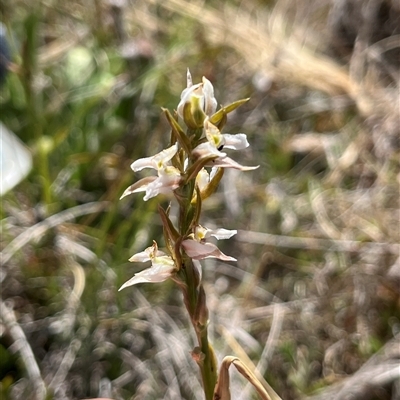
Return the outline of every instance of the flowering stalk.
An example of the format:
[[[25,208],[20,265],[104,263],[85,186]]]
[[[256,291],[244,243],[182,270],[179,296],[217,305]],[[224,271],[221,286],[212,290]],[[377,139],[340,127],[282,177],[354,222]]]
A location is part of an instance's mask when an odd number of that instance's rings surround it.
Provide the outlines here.
[[[170,147],[153,156],[140,159],[132,163],[131,167],[135,172],[147,168],[157,170],[157,176],[152,176],[141,179],[126,189],[121,198],[136,192],[145,192],[144,201],[161,194],[172,194],[177,201],[179,209],[179,218],[176,227],[169,217],[170,206],[166,209],[158,205],[163,227],[166,252],[159,250],[155,240],[152,246],[131,257],[131,262],[144,262],[151,261],[151,266],[128,280],[119,290],[139,283],[148,282],[154,283],[172,279],[182,290],[184,302],[197,337],[198,345],[192,352],[192,357],[200,367],[206,400],[213,399],[217,378],[217,363],[214,351],[208,339],[208,312],[205,293],[201,280],[201,266],[199,260],[210,258],[217,258],[224,261],[237,261],[221,252],[216,245],[207,241],[211,237],[218,239],[228,239],[237,232],[224,229],[211,230],[200,225],[202,202],[215,192],[223,175],[224,168],[233,168],[245,171],[259,168],[242,166],[227,156],[225,149],[241,150],[248,146],[246,135],[242,133],[234,135],[221,133],[229,113],[249,99],[245,99],[233,103],[216,111],[217,105],[212,84],[204,76],[201,83],[193,85],[191,76],[188,70],[187,77],[187,87],[182,93],[180,102],[174,115],[164,108],[163,111],[171,127]]]

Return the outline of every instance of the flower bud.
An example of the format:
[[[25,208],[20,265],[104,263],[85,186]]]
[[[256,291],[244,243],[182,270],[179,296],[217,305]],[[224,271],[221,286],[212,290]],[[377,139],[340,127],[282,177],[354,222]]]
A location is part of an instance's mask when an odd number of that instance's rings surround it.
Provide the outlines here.
[[[182,91],[180,103],[179,102],[177,109],[178,115],[182,118],[187,126],[191,129],[197,129],[202,127],[205,118],[215,113],[217,105],[217,102],[214,96],[214,89],[212,84],[207,78],[203,77],[201,83],[193,85],[190,73],[188,70],[188,87]]]

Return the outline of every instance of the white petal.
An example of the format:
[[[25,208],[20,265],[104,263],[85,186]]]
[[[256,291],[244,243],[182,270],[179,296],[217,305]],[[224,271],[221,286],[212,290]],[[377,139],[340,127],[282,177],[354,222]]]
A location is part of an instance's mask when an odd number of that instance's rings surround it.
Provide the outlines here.
[[[216,174],[218,170],[218,167],[214,167],[211,169],[210,176],[210,181],[213,179]]]
[[[172,166],[168,166],[159,170],[159,177],[151,183],[147,185],[146,190],[146,194],[143,199],[146,201],[153,197],[154,197],[161,193],[167,194],[178,188],[181,180],[181,176],[180,171],[176,168]]]
[[[157,179],[146,187],[146,193],[143,199],[145,200],[143,201],[148,201],[149,199],[157,196],[160,192],[162,185],[160,182],[159,178],[157,178]]]
[[[219,240],[224,239],[228,239],[237,234],[237,230],[229,230],[221,228],[215,230],[207,229],[206,235],[205,236],[206,238],[212,236],[218,239]]]
[[[225,141],[224,148],[227,148],[237,150],[241,150],[247,148],[249,145],[246,134],[242,133],[241,133],[233,135],[231,134],[224,134],[222,135]]]
[[[175,267],[168,264],[157,264],[134,275],[131,279],[126,282],[120,287],[119,291],[127,287],[140,283],[144,283],[148,282],[151,283],[155,283],[162,282],[168,279],[171,275]]]
[[[174,190],[179,187],[182,178],[181,177],[180,171],[176,168],[172,166],[168,166],[158,171],[159,172],[159,176],[160,190],[164,190],[165,189],[170,190]]]
[[[140,171],[145,168],[153,168],[155,169],[153,161],[153,157],[145,157],[147,158],[142,158],[135,161],[130,166],[132,170],[136,172],[139,171]]]
[[[206,166],[207,167],[234,168],[243,171],[253,170],[259,168],[259,166],[244,166],[239,164],[232,159],[226,156],[226,153],[221,152],[216,149],[210,142],[206,142],[199,145],[194,149],[193,149],[192,153],[195,157],[202,158],[208,157],[214,155],[219,157],[212,160],[207,163]]]
[[[196,178],[196,183],[201,191],[203,191],[209,183],[210,181],[210,176],[206,169],[204,168],[202,168],[199,172]]]
[[[134,254],[129,260],[131,262],[144,262],[152,260],[150,258],[148,249],[145,250],[139,253]]]
[[[131,169],[136,172],[141,170],[145,168],[149,168],[158,169],[165,165],[169,161],[171,160],[178,150],[178,145],[177,143],[172,146],[151,157],[142,158],[137,160],[131,164]]]
[[[149,184],[150,184],[158,178],[154,176],[150,176],[140,180],[134,184],[128,187],[121,196],[120,199],[121,199],[131,194],[146,191]]]
[[[203,83],[203,90],[205,102],[204,109],[205,114],[209,116],[210,116],[215,113],[217,106],[217,101],[214,96],[214,90],[213,86],[209,80],[207,78],[203,77],[202,79]]]
[[[226,255],[219,250],[214,244],[208,243],[198,242],[195,240],[188,239],[183,241],[182,245],[187,255],[195,260],[199,260],[209,258],[215,258],[226,261],[238,261],[234,258]]]
[[[201,83],[199,84],[193,85],[183,90],[181,94],[181,99],[178,105],[177,110],[178,114],[182,119],[183,117],[183,111],[185,103],[190,102],[190,99],[192,95],[194,95],[203,84]]]
[[[147,248],[143,251],[135,254],[128,260],[131,262],[144,262],[149,261],[153,258],[154,260],[154,257],[168,257],[165,253],[157,249],[156,253],[154,255],[154,249],[155,251],[154,245]]]
[[[187,88],[191,87],[193,85],[192,78],[189,68],[187,68]]]
[[[154,162],[157,166],[157,168],[159,168],[163,165],[164,165],[174,157],[178,150],[178,145],[176,142],[175,144],[157,154],[153,157],[154,161]]]
[[[168,194],[178,187],[179,186],[173,187],[175,186],[164,186],[159,182],[161,181],[155,181],[155,183],[148,186],[146,191],[146,195],[143,197],[144,201],[148,201],[151,198],[155,197],[159,194]]]
[[[197,157],[202,158],[214,155],[218,156],[220,158],[224,158],[228,154],[218,151],[216,147],[214,146],[209,142],[206,142],[199,145],[194,149],[193,148],[192,154]]]
[[[198,92],[198,89],[204,85],[201,83],[199,83],[191,86],[183,90],[181,94],[181,100],[185,102],[188,101],[190,101],[190,97],[196,92]]]
[[[185,158],[184,163],[184,171],[186,171],[188,167],[189,163],[189,158]]]

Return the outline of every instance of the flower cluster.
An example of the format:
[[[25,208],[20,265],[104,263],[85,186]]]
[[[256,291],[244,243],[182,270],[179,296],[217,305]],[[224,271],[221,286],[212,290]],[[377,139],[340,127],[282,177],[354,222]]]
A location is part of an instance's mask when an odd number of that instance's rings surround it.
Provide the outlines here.
[[[208,258],[216,258],[226,261],[236,261],[233,257],[227,256],[207,240],[212,236],[218,239],[228,239],[237,232],[223,229],[210,230],[200,225],[201,203],[216,190],[225,168],[233,168],[243,171],[254,170],[259,166],[244,166],[229,158],[225,150],[242,150],[249,146],[246,135],[242,133],[234,134],[220,133],[227,119],[227,115],[249,99],[240,100],[218,110],[213,86],[209,80],[203,77],[202,82],[194,85],[189,70],[187,76],[187,88],[183,90],[177,110],[173,116],[166,108],[163,111],[171,127],[171,146],[153,156],[140,159],[132,163],[131,168],[135,173],[145,168],[155,169],[156,175],[142,178],[125,190],[121,198],[134,193],[145,192],[144,199],[146,201],[160,194],[174,195],[180,207],[180,215],[178,227],[174,226],[165,209],[159,208],[163,224],[167,253],[158,250],[157,243],[132,257],[129,261],[140,262],[151,261],[151,267],[137,274],[123,285],[121,289],[141,282],[162,282],[180,272],[183,258],[188,257],[192,260],[200,260]]]

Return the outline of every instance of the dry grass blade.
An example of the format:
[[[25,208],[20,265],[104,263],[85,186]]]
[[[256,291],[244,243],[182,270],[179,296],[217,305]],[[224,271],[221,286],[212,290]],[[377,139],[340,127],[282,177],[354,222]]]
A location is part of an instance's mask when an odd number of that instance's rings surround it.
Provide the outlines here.
[[[0,313],[2,321],[9,331],[11,338],[13,339],[15,350],[19,352],[21,357],[22,362],[25,368],[37,400],[41,400],[46,398],[46,387],[41,375],[39,367],[37,363],[31,347],[28,342],[24,332],[16,320],[13,310],[0,298]]]
[[[371,400],[375,398],[374,391],[377,388],[382,388],[400,380],[400,365],[399,361],[400,353],[400,336],[398,335],[390,341],[375,355],[370,358],[356,373],[340,382],[329,387],[318,394],[307,398],[310,400],[328,400],[353,399],[358,399]]]
[[[109,202],[94,202],[81,205],[68,209],[64,210],[57,214],[47,218],[47,219],[29,228],[17,237],[2,251],[0,265],[3,265],[8,262],[15,253],[29,242],[38,238],[50,229],[62,223],[80,216],[92,213],[103,211],[109,204]]]
[[[400,248],[400,244],[393,243],[366,242],[347,240],[332,240],[319,238],[301,237],[296,237],[281,235],[275,235],[262,232],[238,231],[236,239],[242,242],[253,243],[272,246],[281,247],[305,249],[322,250],[349,252],[358,252],[370,250],[380,250],[385,251],[391,254],[399,254]]]
[[[285,307],[280,304],[273,304],[273,315],[272,322],[267,341],[261,354],[260,359],[256,367],[256,371],[260,376],[264,376],[273,353],[276,345],[278,342],[284,318],[285,312]],[[249,388],[245,388],[244,392],[240,398],[244,400],[250,398]]]
[[[364,82],[359,83],[352,78],[347,70],[328,57],[306,46],[299,38],[303,37],[305,28],[299,27],[289,35],[285,14],[278,7],[272,12],[259,11],[256,17],[250,16],[244,10],[238,11],[228,6],[224,7],[224,12],[194,4],[189,4],[182,0],[169,0],[162,3],[162,6],[177,13],[196,19],[205,26],[211,42],[230,46],[238,52],[254,72],[262,70],[271,75],[276,79],[303,87],[319,90],[333,96],[344,93],[354,100],[361,114],[365,117],[372,115],[387,115],[388,111],[397,112],[395,104],[391,96],[381,91],[369,90]]]
[[[326,204],[323,191],[314,181],[310,181],[309,186],[309,190],[311,202],[311,206],[314,212],[315,217],[322,231],[329,238],[333,240],[340,240],[342,237],[341,233],[330,219],[326,210],[325,205]]]
[[[85,287],[85,274],[81,265],[70,259],[70,267],[74,276],[74,286],[67,303],[65,314],[60,321],[57,321],[52,324],[54,329],[54,324],[59,323],[60,325],[59,329],[62,329],[63,333],[70,335],[76,319],[76,313],[79,306],[81,297]],[[67,350],[64,355],[59,367],[53,377],[49,385],[49,389],[50,389],[57,393],[57,389],[66,381],[66,377],[74,362],[77,354],[82,344],[82,340],[88,333],[87,329],[81,329],[79,337],[75,337],[70,343]]]
[[[134,300],[138,308],[136,312],[142,312],[150,323],[149,328],[149,334],[153,338],[157,352],[154,358],[160,369],[168,385],[168,392],[164,398],[178,398],[182,396],[180,387],[188,385],[187,390],[193,399],[201,398],[202,391],[200,382],[194,374],[192,369],[194,365],[188,357],[190,347],[189,340],[178,327],[170,316],[161,309],[157,307],[152,307],[151,305],[138,289],[133,295]],[[180,374],[175,374],[178,369]]]
[[[221,364],[220,371],[217,384],[214,393],[214,400],[231,400],[229,385],[229,367],[233,364],[236,368],[254,387],[262,399],[267,400],[272,400],[266,391],[263,386],[251,371],[244,364],[241,360],[236,357],[230,356],[226,356],[223,360]]]
[[[245,351],[227,329],[220,327],[220,331],[225,340],[230,347],[235,353],[239,355],[241,364],[246,364],[246,369],[249,371],[254,371],[254,374],[251,372],[254,376],[259,384],[263,386],[263,391],[268,394],[267,399],[272,400],[282,400],[280,397],[266,381],[258,372],[250,359]],[[248,381],[254,385],[252,381]]]

